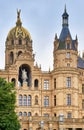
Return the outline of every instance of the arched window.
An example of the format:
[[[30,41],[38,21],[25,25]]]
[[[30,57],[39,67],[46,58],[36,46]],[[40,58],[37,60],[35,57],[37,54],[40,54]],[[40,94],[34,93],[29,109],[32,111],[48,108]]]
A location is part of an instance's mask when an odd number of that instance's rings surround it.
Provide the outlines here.
[[[15,87],[16,85],[16,79],[14,78],[12,78],[11,82],[15,83],[14,84]]]
[[[24,86],[24,80],[26,81],[26,85],[29,87],[31,87],[32,78],[31,75],[31,67],[30,66],[26,64],[22,64],[19,68],[19,70],[18,81],[20,82],[20,86]],[[26,78],[25,79],[22,78],[23,74],[23,69],[26,75]]]
[[[10,64],[13,64],[14,59],[14,55],[13,52],[10,52]]]
[[[28,95],[28,106],[31,106],[31,95]]]
[[[38,116],[38,113],[35,113],[35,116]]]
[[[54,117],[56,117],[56,113],[54,113]]]
[[[14,44],[14,40],[12,38],[11,43],[13,46]]]
[[[31,112],[28,112],[28,116],[31,116]]]
[[[24,112],[24,116],[27,116],[27,112]]]
[[[19,45],[22,45],[22,41],[23,40],[19,39]]]
[[[22,116],[22,112],[19,112],[19,116]]]
[[[22,95],[19,95],[19,106],[22,106]]]
[[[35,105],[38,105],[38,96],[36,94],[35,99]]]
[[[34,87],[37,88],[38,88],[38,80],[36,78],[34,82]]]
[[[27,106],[27,97],[28,96],[24,95],[24,106]]]
[[[18,56],[23,52],[21,51],[19,51],[17,55]]]

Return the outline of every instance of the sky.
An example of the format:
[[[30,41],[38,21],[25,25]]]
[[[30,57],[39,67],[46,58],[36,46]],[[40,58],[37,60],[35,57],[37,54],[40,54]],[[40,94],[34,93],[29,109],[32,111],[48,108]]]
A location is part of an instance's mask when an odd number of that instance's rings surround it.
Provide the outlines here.
[[[76,1],[78,0],[0,0],[0,69],[4,69],[5,65],[5,42],[9,31],[16,25],[17,15],[17,9],[21,9],[21,18],[23,27],[25,27],[30,33],[31,37],[33,41],[33,52],[35,55],[35,64],[37,61],[38,65],[42,64],[41,65],[42,70],[47,71],[49,70],[49,67],[52,71],[53,67],[53,44],[55,35],[57,32],[58,39],[61,32],[62,26],[62,15],[64,11],[65,3],[66,5],[67,11],[69,15],[69,28],[73,39],[75,39],[76,34],[78,37],[78,43],[79,43],[78,47],[79,47],[78,51],[80,51],[82,55],[82,51],[84,51],[84,0]]]

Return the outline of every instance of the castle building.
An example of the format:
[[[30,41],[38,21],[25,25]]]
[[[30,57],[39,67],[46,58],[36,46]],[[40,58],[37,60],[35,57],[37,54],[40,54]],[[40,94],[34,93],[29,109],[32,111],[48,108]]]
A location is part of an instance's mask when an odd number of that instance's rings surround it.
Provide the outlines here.
[[[0,70],[0,77],[4,78],[5,79],[9,82],[14,82],[14,84],[16,92],[16,111],[21,124],[21,130],[84,130],[84,53],[82,57],[81,58],[78,54],[78,42],[77,35],[75,39],[72,38],[69,28],[68,18],[69,16],[67,12],[65,6],[64,12],[62,16],[62,29],[59,38],[55,34],[55,38],[53,44],[53,70],[51,71],[46,72],[42,71],[38,64],[34,64],[35,59],[35,55],[33,53],[32,42],[33,44],[32,39],[30,34],[22,25],[21,19],[20,16],[20,11],[21,10],[17,11],[17,17],[16,26],[11,29],[8,34],[6,39],[5,46],[5,68],[4,70]]]

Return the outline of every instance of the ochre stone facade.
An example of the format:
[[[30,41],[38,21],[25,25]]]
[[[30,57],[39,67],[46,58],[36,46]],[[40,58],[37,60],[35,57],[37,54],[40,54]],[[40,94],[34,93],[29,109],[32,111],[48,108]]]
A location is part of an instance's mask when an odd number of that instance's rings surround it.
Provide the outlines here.
[[[0,77],[4,78],[9,82],[14,82],[16,93],[16,100],[17,98],[16,105],[16,111],[21,124],[21,130],[41,130],[39,129],[46,130],[61,130],[65,129],[69,130],[74,129],[84,129],[84,53],[82,59],[78,54],[78,42],[77,35],[74,41],[72,38],[68,27],[68,15],[65,8],[64,12],[62,16],[62,29],[59,39],[56,34],[55,37],[54,41],[53,58],[53,69],[52,71],[44,72],[40,69],[42,68],[37,66],[39,65],[34,65],[35,55],[33,54],[32,41],[30,34],[22,25],[22,23],[20,17],[20,11],[17,11],[17,17],[16,26],[12,29],[9,32],[6,40],[5,59],[5,68],[4,70],[0,70]]]

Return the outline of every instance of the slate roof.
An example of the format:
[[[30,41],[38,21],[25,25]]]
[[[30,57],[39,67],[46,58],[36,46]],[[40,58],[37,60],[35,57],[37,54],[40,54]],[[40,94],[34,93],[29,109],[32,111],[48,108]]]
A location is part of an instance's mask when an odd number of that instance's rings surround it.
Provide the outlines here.
[[[69,35],[71,39],[72,39],[69,29],[67,26],[64,26],[62,29],[59,39],[61,41],[65,41],[65,40],[67,37]]]
[[[84,69],[84,60],[80,57],[78,57],[78,62],[77,67],[83,69]]]

